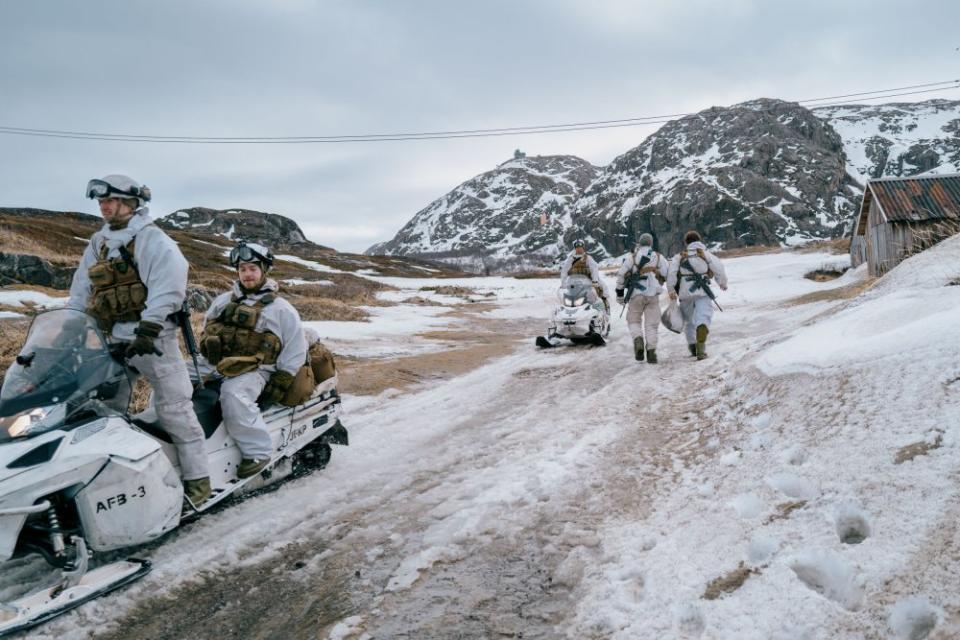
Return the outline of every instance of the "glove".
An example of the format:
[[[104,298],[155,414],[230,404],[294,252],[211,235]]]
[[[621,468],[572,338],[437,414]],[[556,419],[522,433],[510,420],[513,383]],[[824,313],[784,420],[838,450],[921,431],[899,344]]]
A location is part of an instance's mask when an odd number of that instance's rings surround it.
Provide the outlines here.
[[[294,375],[282,370],[277,370],[271,374],[271,376],[258,399],[258,404],[264,405],[273,404],[280,402],[294,381]]]
[[[619,288],[615,290],[616,295],[616,299],[619,304],[624,304],[624,290],[625,289]]]
[[[137,337],[126,347],[125,356],[128,358],[153,354],[162,356],[162,352],[157,349],[154,341],[158,337],[163,328],[162,324],[148,321],[141,321],[134,332]]]

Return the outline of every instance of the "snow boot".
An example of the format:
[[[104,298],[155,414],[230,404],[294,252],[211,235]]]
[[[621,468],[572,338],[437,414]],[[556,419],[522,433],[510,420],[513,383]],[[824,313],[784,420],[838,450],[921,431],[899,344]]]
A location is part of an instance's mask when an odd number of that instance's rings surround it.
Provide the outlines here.
[[[244,479],[255,475],[261,471],[269,464],[270,460],[269,458],[264,458],[260,460],[243,458],[237,468],[237,474],[239,479]]]
[[[656,349],[646,349],[646,356],[647,362],[651,364],[655,364],[658,362],[656,353]]]
[[[702,360],[708,357],[705,348],[705,344],[709,331],[708,326],[700,324],[696,330],[697,341],[695,349],[696,353],[695,353],[697,360]]]
[[[639,336],[634,338],[633,345],[634,345],[635,359],[638,361],[644,361],[644,342],[643,337]]]
[[[184,498],[190,501],[193,507],[197,507],[204,503],[211,495],[212,491],[209,477],[199,478],[200,479],[186,480],[183,482],[184,492]]]
[[[697,351],[696,344],[688,344],[688,349],[690,353],[691,356],[695,356],[697,355]]]

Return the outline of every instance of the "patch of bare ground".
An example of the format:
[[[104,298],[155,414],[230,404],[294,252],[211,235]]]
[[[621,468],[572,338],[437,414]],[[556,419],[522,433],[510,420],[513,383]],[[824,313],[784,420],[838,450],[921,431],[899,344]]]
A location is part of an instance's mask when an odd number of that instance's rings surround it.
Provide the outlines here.
[[[754,246],[749,246],[726,249],[714,252],[717,257],[724,258],[732,258],[748,256],[771,253],[780,253],[786,250],[782,247],[773,245],[756,245]]]
[[[793,512],[806,506],[807,501],[805,500],[787,502],[777,505],[777,512],[766,519],[764,524],[769,524],[776,521],[789,518]]]
[[[895,456],[894,463],[899,465],[920,456],[928,455],[930,451],[940,448],[942,445],[942,434],[938,434],[932,442],[924,441],[909,444],[899,449]]]
[[[558,271],[543,270],[538,271],[533,271],[511,274],[511,277],[518,279],[556,279],[558,275]]]
[[[350,583],[360,578],[351,567],[338,564],[338,556],[333,556],[320,563],[310,562],[325,550],[322,540],[287,545],[272,562],[233,567],[228,581],[222,575],[201,573],[195,580],[183,582],[170,596],[146,597],[123,618],[122,627],[96,635],[97,640],[125,640],[129,638],[150,638],[154,640],[171,640],[183,638],[270,638],[309,639],[325,637],[322,632],[352,613],[349,596]],[[283,615],[266,615],[263,606],[245,606],[251,599],[274,602]],[[292,610],[283,603],[297,603]]]
[[[479,319],[469,330],[440,330],[417,334],[420,338],[445,342],[448,346],[442,350],[390,359],[356,358],[337,356],[339,375],[339,388],[341,392],[356,395],[376,395],[388,389],[406,391],[417,385],[434,380],[449,379],[469,372],[492,359],[509,353],[521,339],[517,337],[519,325],[516,321]]]
[[[751,575],[759,574],[761,570],[754,568],[749,568],[741,561],[738,567],[724,575],[717,577],[708,584],[702,597],[707,600],[715,600],[739,589]]]
[[[421,291],[427,291],[442,295],[465,298],[466,299],[472,296],[494,297],[496,295],[492,292],[479,293],[476,289],[469,287],[449,285],[443,285],[441,286],[426,286],[419,289]]]
[[[858,282],[848,285],[825,290],[812,292],[787,300],[783,305],[790,306],[797,306],[819,302],[826,302],[842,300],[854,298],[869,289],[875,283],[875,279],[869,279],[864,281]]]
[[[839,269],[821,268],[807,273],[803,276],[807,279],[817,282],[828,282],[836,279],[840,277],[845,273],[846,269]]]
[[[850,242],[850,238],[835,238],[837,239],[819,240],[811,242],[798,246],[794,250],[801,253],[829,252],[835,254],[840,255],[849,253]]]

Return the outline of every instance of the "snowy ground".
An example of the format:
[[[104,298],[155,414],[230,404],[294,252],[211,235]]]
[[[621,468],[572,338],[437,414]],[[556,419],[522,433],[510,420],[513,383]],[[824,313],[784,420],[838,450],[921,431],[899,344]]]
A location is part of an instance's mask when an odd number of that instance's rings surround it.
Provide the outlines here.
[[[510,318],[531,316],[529,345],[462,376],[404,394],[344,398],[351,447],[336,450],[328,469],[204,518],[149,552],[156,569],[141,582],[37,629],[37,638],[88,638],[93,630],[108,637],[473,638],[908,638],[960,636],[958,445],[960,438],[960,344],[952,332],[960,307],[960,276],[960,237],[908,261],[853,300],[838,294],[843,287],[858,286],[862,272],[821,284],[801,277],[837,256],[786,253],[727,260],[731,285],[714,320],[706,362],[693,362],[681,337],[661,331],[660,365],[635,363],[624,321],[616,319],[609,347],[536,351],[531,344],[552,303],[555,282],[502,279],[438,280],[495,292],[500,306],[483,312]],[[379,344],[385,355],[443,316],[404,304],[350,334],[337,323],[314,323],[328,339]],[[431,281],[391,281],[412,293]],[[795,304],[797,296],[825,292],[809,304]],[[164,602],[174,604],[173,613],[153,613]]]

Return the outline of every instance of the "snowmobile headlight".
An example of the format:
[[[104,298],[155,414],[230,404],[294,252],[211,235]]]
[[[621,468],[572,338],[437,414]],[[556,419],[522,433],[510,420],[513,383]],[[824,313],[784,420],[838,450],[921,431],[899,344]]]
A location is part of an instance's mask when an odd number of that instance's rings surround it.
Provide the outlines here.
[[[564,297],[564,304],[567,306],[575,306],[574,303],[573,299],[572,299],[568,297]]]
[[[584,304],[585,302],[585,297],[581,297],[576,299],[573,306],[580,306]]]

